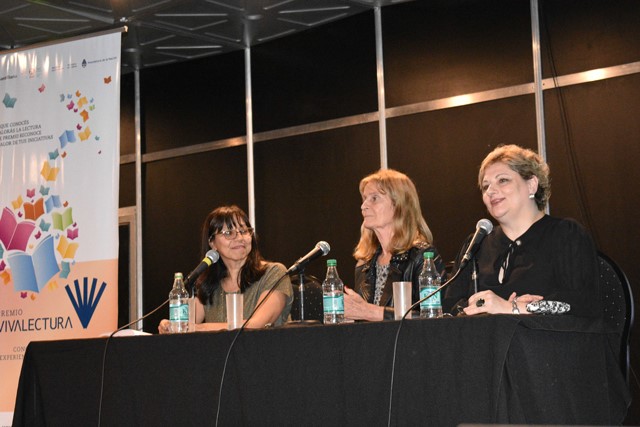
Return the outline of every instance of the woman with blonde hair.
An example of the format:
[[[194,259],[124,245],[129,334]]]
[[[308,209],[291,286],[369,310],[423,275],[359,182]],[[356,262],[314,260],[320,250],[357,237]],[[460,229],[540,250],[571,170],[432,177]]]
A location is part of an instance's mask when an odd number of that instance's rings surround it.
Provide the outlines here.
[[[392,282],[397,281],[412,281],[412,302],[419,301],[419,286],[418,279],[423,263],[423,254],[428,251],[433,252],[436,267],[442,275],[445,267],[433,244],[433,236],[422,214],[418,196],[414,183],[403,173],[389,169],[383,169],[362,179],[359,188],[363,201],[361,207],[363,218],[360,240],[353,254],[357,261],[354,288],[345,290],[345,318],[356,320],[385,320],[394,318]]]

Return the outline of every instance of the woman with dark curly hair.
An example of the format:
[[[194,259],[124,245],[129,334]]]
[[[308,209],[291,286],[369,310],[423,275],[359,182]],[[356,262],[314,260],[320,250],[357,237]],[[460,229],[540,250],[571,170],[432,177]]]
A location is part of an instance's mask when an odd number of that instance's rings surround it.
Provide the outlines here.
[[[278,279],[285,275],[286,269],[283,264],[265,261],[262,257],[258,248],[256,235],[245,212],[236,206],[222,206],[210,212],[204,222],[202,230],[202,251],[203,255],[212,248],[220,254],[220,260],[214,264],[197,278],[196,331],[227,329],[225,294],[239,292],[243,293],[243,318],[247,319],[256,307],[261,302]],[[292,286],[289,277],[285,277],[278,283],[276,288],[246,324],[246,328],[261,328],[267,325],[279,326],[287,321],[293,299]],[[162,333],[168,332],[169,321],[165,319],[160,324],[158,329]]]
[[[597,254],[594,243],[582,226],[572,219],[563,219],[546,215],[544,211],[550,196],[549,168],[546,162],[534,151],[514,145],[505,145],[497,148],[487,155],[480,167],[478,181],[484,203],[490,215],[498,222],[498,226],[485,238],[475,256],[478,268],[477,293],[473,286],[470,268],[466,268],[445,293],[444,309],[459,306],[468,315],[483,313],[502,313],[525,314],[533,312],[569,312],[576,315],[589,316],[599,316],[601,312],[599,304]]]

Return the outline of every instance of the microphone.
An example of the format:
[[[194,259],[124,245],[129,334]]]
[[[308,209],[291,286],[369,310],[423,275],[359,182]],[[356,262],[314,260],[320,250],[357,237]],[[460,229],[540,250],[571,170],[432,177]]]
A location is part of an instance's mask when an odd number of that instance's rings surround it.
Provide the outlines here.
[[[478,221],[476,227],[476,231],[470,243],[469,244],[460,264],[459,269],[460,270],[464,269],[468,263],[473,257],[479,248],[483,239],[492,232],[493,228],[493,224],[488,219],[482,219]]]
[[[195,281],[196,278],[208,268],[219,260],[219,253],[215,250],[212,249],[207,252],[205,256],[198,266],[187,276],[184,282],[185,286],[189,289],[191,282]]]
[[[302,269],[311,261],[321,256],[324,256],[328,254],[330,250],[330,245],[325,241],[321,241],[316,244],[313,250],[312,250],[304,256],[296,261],[287,271],[288,275],[289,274],[296,272]]]

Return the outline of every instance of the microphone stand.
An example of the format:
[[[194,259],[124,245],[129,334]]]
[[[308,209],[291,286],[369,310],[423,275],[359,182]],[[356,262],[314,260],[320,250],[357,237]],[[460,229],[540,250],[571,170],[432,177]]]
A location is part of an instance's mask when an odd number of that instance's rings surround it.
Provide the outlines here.
[[[304,285],[305,287],[304,278],[304,268],[300,268],[298,276],[299,284],[299,300],[300,316],[300,320],[304,322],[305,318],[304,309]]]
[[[390,388],[388,408],[388,426],[392,425],[391,424],[392,415],[393,393],[396,360],[398,340],[401,329],[407,315],[416,307],[420,305],[420,303],[430,298],[452,283],[459,275],[464,268],[458,268],[452,277],[434,291],[410,306],[401,319],[400,319],[394,342],[392,363]]]
[[[474,255],[472,262],[472,273],[471,277],[474,287],[474,293],[478,293],[478,269],[477,260]]]
[[[312,320],[314,319],[309,320],[305,318],[304,305],[305,283],[304,266],[298,270],[299,291],[298,289],[299,297],[299,306],[300,320],[291,321],[290,323],[304,324],[316,324],[321,323],[317,320]]]

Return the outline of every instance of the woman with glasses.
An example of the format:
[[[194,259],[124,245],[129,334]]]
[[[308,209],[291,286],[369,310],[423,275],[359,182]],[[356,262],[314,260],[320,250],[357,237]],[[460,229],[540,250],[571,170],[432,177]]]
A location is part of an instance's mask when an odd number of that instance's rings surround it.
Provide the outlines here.
[[[209,213],[204,222],[202,230],[202,255],[211,249],[219,253],[221,259],[204,272],[196,281],[197,294],[196,311],[196,331],[227,329],[226,316],[226,294],[241,292],[243,296],[244,309],[243,318],[249,320],[245,327],[250,328],[261,328],[267,326],[279,326],[287,321],[293,299],[292,285],[283,264],[265,261],[258,250],[256,236],[246,213],[237,206],[222,206]],[[159,325],[160,334],[169,332],[169,322],[165,318]],[[259,303],[263,302],[272,286],[276,287],[253,315],[249,317]]]
[[[549,167],[541,157],[531,150],[514,145],[505,145],[497,148],[487,155],[480,167],[478,181],[484,203],[490,215],[497,221],[498,225],[484,240],[476,253],[478,290],[474,289],[471,273],[471,262],[445,292],[444,309],[454,306],[452,311],[469,315],[484,313],[566,313],[584,316],[598,316],[602,313],[599,304],[597,255],[594,243],[583,227],[574,220],[557,218],[545,214],[544,210],[550,195]],[[466,249],[466,245],[461,249],[461,255]]]

